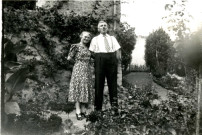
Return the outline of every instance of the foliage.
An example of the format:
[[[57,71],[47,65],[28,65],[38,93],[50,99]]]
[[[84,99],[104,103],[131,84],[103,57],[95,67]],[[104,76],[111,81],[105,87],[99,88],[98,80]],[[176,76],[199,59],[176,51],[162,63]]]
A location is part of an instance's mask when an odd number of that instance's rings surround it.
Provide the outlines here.
[[[169,74],[167,74],[164,76],[163,76],[160,78],[153,77],[154,82],[155,82],[161,86],[166,89],[171,90],[179,94],[180,95],[182,95],[186,93],[186,91],[183,91],[185,87],[185,82],[184,78],[178,77],[177,75],[173,74],[172,75],[168,73]]]
[[[7,130],[9,134],[18,134],[25,135],[29,134],[30,135],[41,134],[46,135],[54,133],[59,131],[62,125],[62,118],[54,114],[51,114],[49,118],[42,118],[36,114],[34,113],[26,114],[28,113],[26,113],[19,116],[17,116],[13,114],[9,114],[8,117],[9,119],[8,126],[5,127],[9,128]]]
[[[10,40],[5,38],[3,43],[5,48],[4,57],[5,62],[4,65],[4,73],[6,78],[7,78],[5,82],[5,93],[7,93],[7,96],[5,100],[6,102],[11,100],[12,98],[12,97],[16,91],[22,90],[26,79],[29,75],[29,67],[27,63],[24,65],[22,65],[22,63],[17,62],[17,54],[21,51],[26,47],[26,42],[22,40],[14,44]]]
[[[181,77],[175,74],[170,74],[168,73],[164,76],[163,76],[160,78],[153,77],[153,81],[159,85],[166,89],[171,90],[179,94],[180,95],[184,95],[184,96],[189,94],[193,94],[193,92],[197,92],[195,90],[196,78],[197,74],[196,70],[193,69],[189,67],[190,68],[186,68],[190,71],[187,71],[187,75],[186,76],[188,77]]]
[[[151,71],[154,76],[159,77],[160,77],[166,74],[169,65],[168,64],[168,60],[170,57],[170,51],[172,47],[172,43],[170,38],[168,34],[161,28],[152,33],[147,37],[146,42],[145,57],[146,65],[149,66]]]
[[[3,3],[4,8],[7,7],[9,8],[10,7],[17,9],[22,9],[23,8],[33,10],[35,8],[36,4],[36,1],[38,0],[25,0],[27,1],[21,0],[14,0],[10,1],[8,0],[4,0]]]
[[[5,46],[5,66],[7,66],[5,69],[11,68],[11,58],[15,57],[15,61],[19,63],[24,66],[28,65],[29,69],[30,79],[35,80],[33,81],[27,80],[25,89],[29,90],[33,90],[36,94],[42,95],[41,90],[47,94],[48,91],[43,91],[49,89],[53,94],[55,90],[55,95],[58,99],[62,100],[67,97],[60,98],[62,96],[67,96],[64,93],[68,86],[66,83],[70,77],[69,71],[63,71],[65,70],[69,70],[68,64],[65,60],[64,56],[66,56],[68,52],[68,43],[60,43],[57,47],[56,44],[58,42],[57,38],[53,37],[49,37],[45,30],[49,29],[41,22],[37,18],[41,13],[34,11],[20,10],[8,9],[4,9],[5,21],[4,19],[5,30],[4,28],[5,37],[8,37],[3,41],[9,41]],[[19,53],[15,54],[9,51],[11,50],[16,51],[11,45],[15,43],[16,41],[18,44],[14,46],[21,49]],[[26,46],[21,47],[18,42],[22,42],[23,38],[23,42]],[[66,76],[62,78],[57,77],[61,73]],[[10,84],[16,84],[17,88],[19,83],[12,83],[10,80]],[[40,102],[44,101],[49,102],[49,100],[43,100],[43,98]],[[65,78],[66,78],[66,81],[59,81]],[[21,75],[16,75],[19,77],[24,77]],[[23,70],[24,72],[28,70]],[[61,91],[61,93],[57,92]],[[59,98],[56,94],[58,94]],[[39,104],[41,103],[35,102]],[[20,25],[25,24],[26,25]]]
[[[173,3],[168,3],[165,5],[165,9],[168,13],[168,15],[162,18],[166,20],[169,25],[168,28],[168,30],[173,32],[174,33],[178,40],[185,39],[189,34],[190,30],[188,26],[188,23],[191,21],[192,17],[187,10],[186,7],[187,0],[175,0],[171,2]]]
[[[149,72],[149,68],[144,65],[130,65],[129,67],[129,71],[134,72]]]
[[[95,20],[92,16],[88,15],[84,16],[81,16],[77,14],[73,11],[67,16],[58,13],[57,9],[54,9],[54,8],[50,10],[42,9],[39,10],[39,14],[41,14],[42,19],[47,26],[51,28],[49,31],[50,35],[59,37],[59,40],[63,40],[64,39],[70,43],[75,43],[80,41],[80,37],[79,36],[82,31],[88,31],[94,34],[98,33],[97,32],[97,20]],[[53,17],[50,17],[51,16]]]
[[[119,89],[119,115],[114,115],[112,110],[106,110],[102,112],[92,112],[89,116],[89,121],[91,121],[87,126],[87,134],[94,134],[98,133],[105,134],[132,134],[143,135],[141,134],[150,135],[160,135],[165,134],[163,135],[180,134],[189,135],[194,133],[195,131],[196,104],[196,99],[191,96],[186,97],[180,96],[174,93],[169,93],[169,101],[161,101],[158,96],[154,89],[148,84],[144,87],[140,89],[136,88],[130,84],[124,81],[124,86],[128,88]]]
[[[136,43],[136,36],[134,32],[135,29],[130,27],[128,24],[121,24],[119,28],[115,30],[115,34],[117,39],[121,46],[122,56],[122,64],[124,68],[125,72],[128,67],[128,66],[131,62],[132,58],[132,52],[134,49],[134,47]]]
[[[175,34],[175,38],[174,49],[172,49],[172,57],[169,61],[171,62],[169,62],[171,66],[170,72],[173,73],[175,73],[181,76],[185,76],[187,75],[189,71],[188,70],[190,65],[187,65],[187,58],[193,58],[189,56],[187,57],[186,58],[187,51],[186,50],[187,39],[189,39],[191,34],[189,26],[189,22],[193,19],[188,10],[187,9],[187,0],[175,0],[170,3],[168,3],[165,5],[165,9],[168,13],[169,14],[164,17],[163,18],[167,21],[168,25],[168,30]],[[178,67],[182,67],[184,71],[183,72],[185,73],[178,73]],[[191,50],[193,50],[192,47]]]
[[[120,6],[120,1],[104,1],[104,2],[99,0],[97,1],[95,1],[93,5],[93,8],[91,16],[95,18],[97,20],[108,20],[106,21],[110,24],[113,24],[114,22],[115,21],[119,23],[120,23],[120,13],[114,14],[113,16],[108,14],[110,12],[112,12],[110,10],[114,9],[115,4],[116,5]]]

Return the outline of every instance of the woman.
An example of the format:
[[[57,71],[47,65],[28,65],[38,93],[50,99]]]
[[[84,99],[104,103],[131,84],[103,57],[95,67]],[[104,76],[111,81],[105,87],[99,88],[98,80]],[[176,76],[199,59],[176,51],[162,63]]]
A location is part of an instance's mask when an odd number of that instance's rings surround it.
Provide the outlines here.
[[[85,104],[88,103],[92,103],[93,96],[92,91],[93,93],[93,84],[91,66],[91,54],[89,50],[88,51],[88,46],[90,42],[91,38],[91,34],[88,32],[85,31],[81,33],[80,38],[81,38],[80,43],[76,44],[74,44],[71,46],[69,54],[67,60],[76,62],[75,63],[73,69],[71,78],[70,83],[70,87],[69,91],[68,100],[70,102],[75,102],[76,110],[76,114],[77,120],[82,120],[85,116]]]

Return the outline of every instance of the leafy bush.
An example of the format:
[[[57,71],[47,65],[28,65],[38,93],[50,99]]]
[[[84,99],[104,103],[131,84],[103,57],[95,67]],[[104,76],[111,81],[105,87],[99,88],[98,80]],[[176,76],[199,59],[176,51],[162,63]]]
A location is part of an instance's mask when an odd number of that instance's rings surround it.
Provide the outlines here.
[[[172,43],[170,38],[168,34],[161,28],[160,28],[149,35],[146,40],[145,58],[146,65],[149,67],[153,75],[157,77],[160,77],[166,74],[167,73],[167,69],[169,65],[168,64],[168,60],[170,57],[170,51],[172,47]]]
[[[180,82],[180,80],[179,79],[174,76],[176,75],[171,76],[173,75],[167,74],[166,75],[160,78],[153,77],[154,82],[155,82],[161,86],[167,89],[169,89],[173,90],[177,87],[179,86]]]
[[[169,73],[164,76],[163,76],[160,78],[153,77],[153,81],[159,85],[166,89],[171,90],[174,92],[179,93],[177,94],[186,96],[188,94],[193,94],[193,93],[195,90],[195,78],[192,78],[196,76],[194,71],[192,71],[192,75],[189,75],[187,78],[181,77],[175,74],[169,74]]]
[[[51,134],[59,131],[62,125],[62,118],[54,114],[51,114],[51,115],[48,119],[42,118],[38,115],[34,113],[26,114],[28,113],[23,113],[22,115],[18,116],[12,114],[8,115],[9,121],[7,127],[7,132],[11,134],[20,135],[28,135],[26,134],[32,135],[37,135],[35,134],[43,135],[41,134],[46,135]]]
[[[144,65],[139,65],[141,66],[137,65],[130,65],[129,70],[132,72],[149,72],[150,71],[149,68]]]
[[[132,58],[132,52],[134,49],[134,47],[136,43],[136,36],[134,31],[135,29],[131,27],[126,23],[123,23],[122,25],[121,23],[119,28],[115,30],[115,34],[117,39],[121,46],[122,56],[122,64],[124,68],[125,72],[128,67],[128,66],[131,62]]]
[[[36,4],[37,1],[35,0],[29,0],[27,1],[11,1],[13,2],[9,1],[3,1],[4,8],[7,7],[9,8],[10,7],[17,9],[21,9],[26,8],[24,9],[29,9],[33,10],[35,8]]]

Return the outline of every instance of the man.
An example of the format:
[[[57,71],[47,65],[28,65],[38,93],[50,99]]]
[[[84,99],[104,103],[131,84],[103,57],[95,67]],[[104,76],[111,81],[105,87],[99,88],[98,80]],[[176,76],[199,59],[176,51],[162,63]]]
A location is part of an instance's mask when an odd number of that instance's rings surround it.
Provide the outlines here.
[[[95,110],[100,111],[102,110],[103,95],[105,80],[105,76],[106,78],[109,91],[110,102],[113,109],[114,108],[116,112],[117,110],[118,105],[117,92],[117,72],[118,60],[120,60],[121,59],[120,46],[115,37],[111,36],[107,34],[108,30],[108,26],[106,22],[101,20],[98,24],[98,30],[100,34],[92,39],[89,49],[91,51],[95,54],[95,105]]]

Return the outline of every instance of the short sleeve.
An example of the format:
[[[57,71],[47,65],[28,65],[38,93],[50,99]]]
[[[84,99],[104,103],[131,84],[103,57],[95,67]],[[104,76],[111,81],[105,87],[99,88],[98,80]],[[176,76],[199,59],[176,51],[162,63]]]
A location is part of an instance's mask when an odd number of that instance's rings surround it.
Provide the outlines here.
[[[94,37],[91,42],[90,45],[89,50],[93,52],[97,51],[96,50],[96,37]]]
[[[121,48],[120,45],[114,36],[112,36],[113,46],[114,51],[116,51],[120,49]]]
[[[76,56],[77,50],[78,50],[77,45],[73,44],[72,46],[71,44],[71,47],[69,51],[68,58],[69,59],[75,59],[75,54]]]

